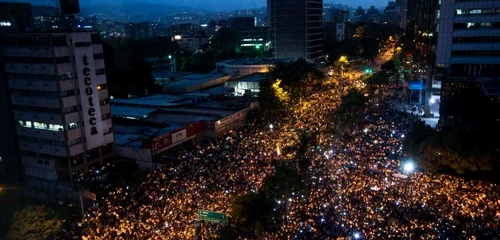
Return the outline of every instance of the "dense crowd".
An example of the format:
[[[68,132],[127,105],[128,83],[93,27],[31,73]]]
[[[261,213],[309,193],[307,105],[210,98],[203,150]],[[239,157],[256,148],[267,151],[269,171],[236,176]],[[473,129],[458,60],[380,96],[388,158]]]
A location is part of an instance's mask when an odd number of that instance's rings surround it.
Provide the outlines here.
[[[498,216],[500,209],[500,190],[497,185],[438,174],[402,171],[401,163],[407,160],[402,151],[402,141],[405,132],[414,120],[412,116],[390,109],[386,103],[373,104],[363,115],[362,121],[337,123],[333,126],[331,114],[339,102],[339,97],[332,90],[324,90],[300,102],[292,111],[278,119],[246,124],[236,131],[231,131],[215,141],[200,143],[193,147],[177,151],[177,164],[153,170],[142,184],[134,188],[128,187],[117,189],[93,205],[84,218],[72,227],[71,235],[85,239],[193,239],[195,232],[194,223],[199,209],[229,213],[232,196],[258,191],[265,178],[273,174],[272,160],[293,158],[293,153],[284,153],[283,149],[297,145],[300,133],[307,130],[319,133],[317,145],[308,149],[306,156],[312,159],[309,171],[309,192],[304,194],[294,193],[276,199],[276,209],[286,209],[279,232],[267,236],[272,239],[347,239],[355,238],[376,239],[407,239],[466,238],[491,239],[500,236]],[[201,234],[204,239],[215,239],[220,225],[203,223]],[[341,134],[333,134],[331,129],[335,129]]]

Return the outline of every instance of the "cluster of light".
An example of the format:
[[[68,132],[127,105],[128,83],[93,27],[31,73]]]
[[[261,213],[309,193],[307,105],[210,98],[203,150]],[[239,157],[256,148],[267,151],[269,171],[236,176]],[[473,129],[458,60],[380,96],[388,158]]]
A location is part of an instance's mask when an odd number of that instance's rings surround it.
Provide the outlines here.
[[[406,173],[410,173],[414,171],[415,167],[413,162],[407,162],[403,165],[403,169]]]

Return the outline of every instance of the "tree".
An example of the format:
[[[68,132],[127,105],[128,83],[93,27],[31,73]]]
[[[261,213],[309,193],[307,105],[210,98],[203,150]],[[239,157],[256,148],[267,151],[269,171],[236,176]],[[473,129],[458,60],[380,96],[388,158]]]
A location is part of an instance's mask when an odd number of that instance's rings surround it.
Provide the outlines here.
[[[303,187],[303,175],[299,175],[298,169],[291,165],[291,162],[279,161],[275,167],[275,171],[274,174],[266,178],[261,188],[264,193],[278,197],[284,196],[287,197],[289,196],[289,192],[296,191],[300,191]]]
[[[57,236],[62,227],[63,223],[60,219],[57,218],[55,212],[48,208],[44,206],[29,206],[16,212],[13,218],[13,223],[9,235],[9,239],[16,240],[27,240],[50,239],[57,239]]]
[[[262,191],[257,193],[252,193],[245,195],[237,196],[232,203],[231,211],[231,215],[235,221],[237,227],[244,231],[253,233],[257,236],[261,238],[264,234],[272,232],[274,229],[273,219],[274,213],[274,201],[266,196]]]
[[[368,100],[362,93],[355,89],[351,89],[346,95],[342,97],[341,102],[334,113],[334,115],[339,121],[342,117],[344,121],[348,121],[353,120],[353,118],[359,115],[366,107],[366,103]]]
[[[431,137],[436,136],[437,132],[424,122],[419,120],[420,121],[416,121],[406,135],[403,141],[403,151],[412,156],[418,156],[420,149],[421,144],[423,143]]]
[[[378,55],[379,47],[379,42],[377,39],[370,37],[366,37],[361,39],[361,45],[363,50],[362,53],[362,57],[369,60],[373,61],[376,56]]]
[[[381,70],[379,71],[367,78],[366,82],[369,88],[370,88],[375,92],[381,93],[380,89],[381,91],[385,85],[386,87],[389,83],[389,80],[390,76],[387,71],[383,70]]]

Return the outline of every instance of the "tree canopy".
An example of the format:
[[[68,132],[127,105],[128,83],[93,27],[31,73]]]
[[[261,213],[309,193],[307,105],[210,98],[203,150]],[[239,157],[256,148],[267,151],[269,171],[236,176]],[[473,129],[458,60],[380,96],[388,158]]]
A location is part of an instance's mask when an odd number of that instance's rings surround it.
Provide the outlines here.
[[[492,127],[475,127],[472,125],[459,125],[439,132],[427,126],[422,121],[417,121],[407,135],[403,143],[404,151],[418,159],[420,165],[426,170],[431,171],[437,171],[444,168],[450,169],[459,174],[478,172],[487,172],[492,170],[500,164],[500,155],[498,149],[500,142],[496,137],[497,133]]]
[[[274,202],[262,192],[257,193],[252,193],[245,195],[237,196],[232,203],[231,211],[231,215],[239,229],[245,232],[252,232],[261,237],[263,234],[273,232],[273,222],[274,210],[273,212]]]
[[[55,212],[48,208],[44,206],[29,206],[15,213],[13,218],[13,222],[8,238],[14,240],[27,240],[50,239],[57,239],[57,236],[62,227],[63,224],[61,220],[57,218]]]

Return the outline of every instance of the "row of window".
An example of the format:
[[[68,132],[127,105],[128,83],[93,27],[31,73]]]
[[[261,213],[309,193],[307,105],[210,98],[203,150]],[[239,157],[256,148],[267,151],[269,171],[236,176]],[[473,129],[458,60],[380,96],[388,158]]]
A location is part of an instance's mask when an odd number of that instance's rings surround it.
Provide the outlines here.
[[[467,43],[471,42],[476,43],[495,42],[500,42],[500,36],[491,36],[487,37],[453,37],[452,42],[455,43]]]
[[[500,56],[500,51],[496,50],[497,51],[452,51],[452,56]]]
[[[455,12],[456,15],[468,15],[485,14],[489,14],[500,13],[500,8],[478,8],[476,9],[456,9]]]
[[[40,64],[44,64],[65,63],[70,63],[70,57],[66,56],[67,57],[58,57],[54,58],[50,57],[5,57],[5,62],[12,63],[21,63]]]
[[[33,137],[25,136],[18,136],[19,140],[29,142],[41,144],[48,145],[52,145],[61,147],[65,147],[66,146],[66,142],[64,141],[51,140],[47,139]]]
[[[500,28],[500,22],[470,22],[466,23],[455,23],[454,25],[454,29],[473,29],[492,28]]]
[[[72,123],[68,124],[65,128],[63,125],[55,124],[49,124],[40,122],[28,121],[19,120],[18,122],[20,126],[28,128],[33,128],[42,130],[57,131],[63,131],[64,129],[71,130],[69,129],[74,129],[79,127],[79,124],[75,122],[76,123]]]
[[[66,35],[58,35],[56,36],[33,36],[7,37],[2,39],[2,45],[9,46],[16,46],[27,47],[38,46],[42,47],[55,46],[53,47],[62,46],[68,46],[69,44],[68,40]],[[98,34],[91,34],[91,40],[92,44],[101,44],[102,42]],[[51,44],[52,41],[52,46]]]
[[[29,96],[38,97],[55,97],[53,98],[72,96],[76,95],[77,91],[76,89],[72,89],[74,90],[62,91],[57,91],[53,92],[49,91],[45,91],[27,90],[12,90],[12,94],[15,95]]]
[[[5,62],[10,63],[20,63],[39,64],[54,64],[67,63],[74,62],[74,57],[72,57],[73,61],[70,60],[72,59],[68,56],[63,56],[65,57],[58,57],[54,58],[50,57],[4,57]],[[96,53],[98,54],[94,54],[94,59],[103,59],[104,57],[103,53]]]

